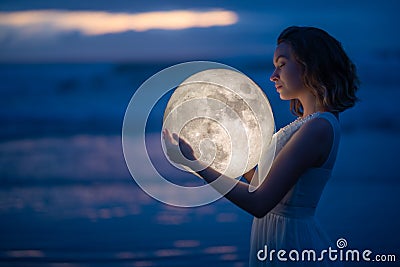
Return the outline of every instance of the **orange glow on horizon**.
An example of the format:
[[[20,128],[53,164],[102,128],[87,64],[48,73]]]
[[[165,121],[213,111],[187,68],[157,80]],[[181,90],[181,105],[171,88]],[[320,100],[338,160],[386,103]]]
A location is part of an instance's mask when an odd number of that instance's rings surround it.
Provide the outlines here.
[[[128,31],[136,31],[140,32],[153,29],[170,30],[179,30],[198,27],[228,26],[237,23],[238,17],[235,12],[223,10],[201,11],[178,10],[137,13],[114,13],[99,11],[73,11],[51,10],[43,10],[39,11],[0,12],[0,26],[5,26],[23,29],[33,29],[45,31],[61,32],[66,31],[78,31],[86,35],[98,35],[123,32]]]

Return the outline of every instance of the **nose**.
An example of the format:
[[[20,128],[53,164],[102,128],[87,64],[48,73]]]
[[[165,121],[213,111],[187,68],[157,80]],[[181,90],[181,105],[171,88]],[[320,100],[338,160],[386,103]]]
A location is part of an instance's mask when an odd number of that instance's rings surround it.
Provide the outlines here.
[[[273,73],[271,74],[270,79],[271,82],[276,82],[278,79],[279,78],[278,69],[275,69]]]

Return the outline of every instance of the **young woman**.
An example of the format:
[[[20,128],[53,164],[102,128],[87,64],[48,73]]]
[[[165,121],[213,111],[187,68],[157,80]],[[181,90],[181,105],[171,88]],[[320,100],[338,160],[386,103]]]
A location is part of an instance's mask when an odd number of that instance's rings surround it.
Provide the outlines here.
[[[298,117],[295,121],[278,131],[273,137],[278,141],[274,161],[266,178],[254,192],[250,192],[248,183],[239,181],[225,197],[254,216],[251,235],[250,266],[308,266],[312,264],[319,266],[332,266],[340,263],[330,251],[322,251],[329,248],[336,249],[314,218],[314,213],[325,185],[330,176],[335,162],[340,136],[339,113],[353,106],[357,99],[355,95],[359,85],[355,67],[344,51],[340,43],[326,32],[320,29],[311,27],[289,27],[282,32],[278,38],[273,60],[275,69],[270,78],[282,100],[290,100],[291,111]],[[168,157],[174,162],[187,165],[203,177],[209,184],[219,177],[221,182],[215,189],[222,191],[223,186],[237,182],[220,174],[198,161],[189,162],[182,157],[178,150],[188,159],[195,160],[192,148],[175,134],[163,131]],[[255,171],[251,170],[243,176],[250,182]],[[302,253],[310,249],[315,251],[315,257],[312,252]],[[284,251],[278,255],[279,249]]]

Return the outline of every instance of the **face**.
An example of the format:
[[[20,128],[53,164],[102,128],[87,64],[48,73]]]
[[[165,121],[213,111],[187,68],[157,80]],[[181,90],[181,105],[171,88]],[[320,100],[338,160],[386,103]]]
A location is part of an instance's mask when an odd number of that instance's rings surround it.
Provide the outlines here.
[[[297,62],[292,52],[290,45],[285,43],[280,43],[277,47],[275,51],[273,61],[275,69],[270,78],[271,81],[274,82],[278,93],[280,94],[280,98],[284,100],[298,99],[300,94],[304,92],[305,88],[301,77],[302,73],[302,69],[301,65]]]

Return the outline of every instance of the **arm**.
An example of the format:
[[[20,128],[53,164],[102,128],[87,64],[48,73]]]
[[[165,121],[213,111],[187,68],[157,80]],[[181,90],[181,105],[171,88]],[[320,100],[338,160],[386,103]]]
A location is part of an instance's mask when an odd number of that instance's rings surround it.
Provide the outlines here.
[[[222,175],[211,168],[204,166],[198,162],[192,162],[190,168],[196,169],[207,168],[196,172],[200,175],[209,183],[213,182],[218,178],[219,183],[214,188],[221,193],[227,185],[232,185],[232,183],[237,183],[230,192],[224,196],[238,206],[253,215],[260,218],[266,215],[285,195],[297,181],[300,176],[308,169],[317,166],[328,156],[333,139],[333,134],[331,124],[325,120],[317,118],[306,123],[296,132],[276,157],[266,178],[257,190],[253,192],[249,192],[249,185],[245,183],[237,181]]]

